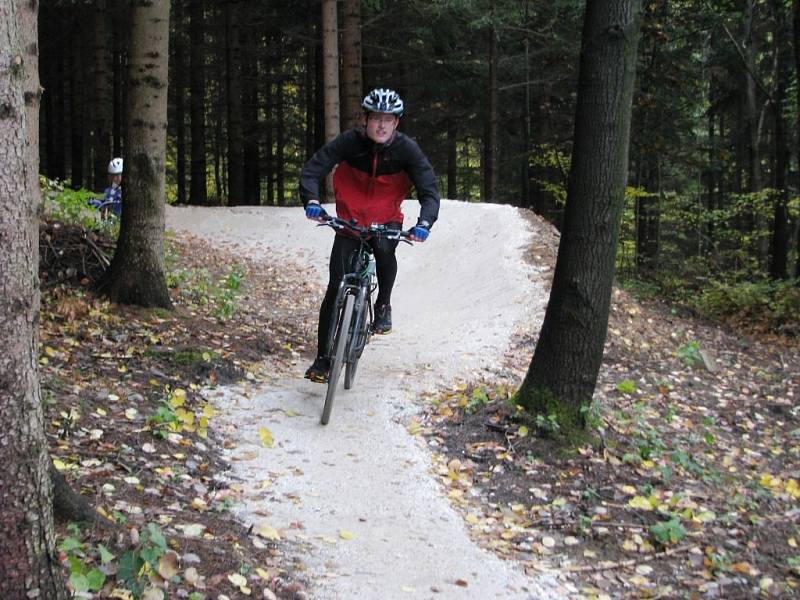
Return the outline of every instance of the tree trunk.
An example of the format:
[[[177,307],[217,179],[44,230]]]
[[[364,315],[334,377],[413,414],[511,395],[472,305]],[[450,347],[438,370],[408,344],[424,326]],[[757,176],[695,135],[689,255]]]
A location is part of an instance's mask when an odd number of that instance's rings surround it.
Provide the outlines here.
[[[315,73],[315,117],[314,140],[314,151],[324,145],[325,141],[325,96],[326,98],[325,86],[323,48],[322,43],[318,43],[315,47],[315,62],[316,66]]]
[[[67,167],[66,163],[68,146],[68,122],[65,104],[65,81],[67,77],[64,64],[66,59],[58,52],[54,59],[56,64],[55,73],[55,84],[52,94],[54,109],[54,133],[55,141],[54,145],[55,153],[53,164],[53,177],[63,180],[67,178]]]
[[[228,133],[227,137],[228,197],[228,205],[239,205],[244,203],[244,183],[242,109],[241,56],[239,22],[240,2],[230,0],[225,4],[226,42],[227,106],[227,119]]]
[[[226,184],[227,178],[223,173],[224,166],[223,149],[224,141],[223,126],[226,116],[226,104],[224,100],[225,88],[223,84],[225,75],[223,59],[215,58],[213,75],[216,81],[221,83],[217,86],[216,95],[212,103],[214,127],[213,154],[213,165],[215,196],[208,201],[213,205],[222,206],[222,197],[227,197],[227,188]]]
[[[276,179],[277,201],[278,206],[286,206],[285,189],[285,165],[284,161],[285,145],[285,106],[284,99],[285,89],[282,71],[282,53],[279,52],[279,67],[280,73],[276,83],[275,110],[277,120],[276,129],[276,136],[275,165]]]
[[[265,155],[267,185],[266,194],[266,205],[273,206],[275,202],[275,174],[274,131],[275,127],[274,110],[275,102],[273,90],[272,75],[272,69],[269,65],[266,69],[266,88],[265,101],[267,117],[265,124],[266,130],[265,142],[266,146],[266,157]]]
[[[38,115],[36,109],[39,97],[37,27],[37,3],[7,2],[0,5],[0,182],[0,261],[3,267],[0,271],[0,329],[3,333],[5,351],[0,354],[0,459],[0,524],[4,535],[0,536],[0,598],[29,598],[33,589],[41,599],[66,599],[67,595],[55,549],[48,453],[37,368],[39,301],[38,274],[38,213],[40,205],[38,186]]]
[[[323,60],[325,129],[325,142],[331,141],[340,133],[339,78],[338,35],[337,6],[336,0],[321,0],[321,17]],[[334,197],[332,173],[326,177],[324,200],[333,201]]]
[[[484,182],[483,201],[488,202],[497,202],[498,164],[498,122],[497,118],[498,102],[497,66],[498,62],[497,41],[497,32],[493,22],[489,31],[489,74],[486,131],[484,155],[485,160],[484,169]],[[492,0],[490,7],[490,15],[493,20],[495,13],[494,0]]]
[[[125,115],[127,78],[126,76],[129,35],[113,35],[112,54],[113,105],[112,130],[113,156],[120,157],[124,155],[123,145],[127,123]],[[129,20],[129,7],[127,2],[121,3],[114,2],[112,14],[113,31],[127,30]]]
[[[134,0],[132,9],[131,42],[128,77],[129,85],[127,113],[128,126],[125,144],[126,154],[123,207],[119,240],[113,260],[101,284],[101,288],[113,301],[144,306],[170,307],[171,303],[166,283],[164,269],[165,179],[169,21],[169,3],[149,0]]]
[[[322,13],[323,66],[325,115],[325,142],[330,141],[340,133],[339,122],[339,79],[337,27],[337,9],[336,0],[321,0]]]
[[[185,112],[185,95],[184,22],[184,0],[174,0],[172,4],[174,12],[173,65],[171,81],[173,85],[173,93],[175,112],[176,160],[176,203],[185,204],[186,200],[186,165]]]
[[[563,432],[585,428],[584,407],[590,405],[601,362],[606,335],[618,237],[627,175],[631,109],[641,9],[639,0],[588,0],[583,28],[572,162],[564,221],[551,294],[540,336],[527,374],[516,400],[530,412],[555,419]]]
[[[71,46],[69,54],[70,64],[70,96],[69,103],[70,107],[71,163],[71,184],[73,188],[82,188],[87,181],[88,187],[92,187],[94,181],[91,177],[91,169],[88,178],[85,177],[84,170],[85,159],[84,150],[84,132],[88,124],[85,116],[87,112],[88,104],[86,94],[87,83],[84,79],[84,55],[86,48],[84,30],[82,25],[85,15],[83,10],[78,9],[71,30],[74,42]],[[104,189],[95,185],[95,189]]]
[[[454,199],[458,197],[457,188],[457,136],[456,119],[449,115],[447,118],[447,198]]]
[[[113,107],[111,93],[113,89],[109,72],[109,15],[105,0],[97,0],[93,13],[93,21],[94,29],[92,38],[94,43],[93,53],[94,59],[94,114],[95,118],[94,173],[93,188],[99,190],[104,189],[108,184],[107,165],[112,157],[111,124],[111,115]]]
[[[316,150],[315,143],[315,93],[316,69],[315,71],[316,44],[310,43],[305,45],[305,75],[304,79],[305,89],[305,152],[304,161],[308,161]]]
[[[756,68],[755,64],[757,53],[753,31],[754,25],[756,0],[747,0],[744,43],[746,64],[745,77],[746,108],[747,112],[748,140],[748,160],[749,192],[759,192],[763,187],[761,174],[758,127],[758,98],[756,82],[753,75]]]
[[[342,5],[343,13],[342,48],[342,75],[343,99],[342,128],[347,129],[358,125],[360,121],[363,88],[362,77],[361,0],[344,0]]]
[[[786,20],[782,4],[774,0],[772,4],[775,22],[775,29],[773,33],[774,51],[776,55],[776,85],[773,97],[772,109],[774,121],[774,134],[775,154],[773,184],[777,195],[774,199],[774,209],[771,246],[770,276],[776,279],[786,279],[788,275],[789,226],[788,215],[788,193],[786,177],[789,164],[789,149],[786,139],[785,126],[783,114],[790,75],[789,41],[786,32]]]
[[[794,20],[793,24],[795,61],[795,80],[800,82],[800,0],[794,0]],[[795,276],[798,278],[798,285],[800,285],[800,232],[798,232],[797,239]],[[797,104],[796,119],[797,117],[796,129],[800,132],[800,93],[796,94]],[[800,172],[800,141],[797,145],[797,151],[798,169]]]
[[[260,175],[259,152],[260,135],[258,86],[259,78],[258,66],[261,47],[259,43],[259,28],[249,20],[256,4],[254,0],[249,0],[245,5],[245,10],[240,12],[241,30],[244,36],[243,43],[244,50],[242,68],[243,68],[242,79],[244,99],[243,104],[244,138],[244,202],[249,205],[260,205]]]
[[[189,204],[204,205],[208,204],[206,177],[205,102],[205,63],[204,16],[205,4],[204,0],[190,0],[190,80],[191,158],[190,193]]]

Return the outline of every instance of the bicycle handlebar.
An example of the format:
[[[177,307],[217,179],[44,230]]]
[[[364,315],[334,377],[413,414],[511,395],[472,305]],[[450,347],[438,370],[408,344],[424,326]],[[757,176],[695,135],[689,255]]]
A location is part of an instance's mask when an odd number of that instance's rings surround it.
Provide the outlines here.
[[[317,227],[328,226],[335,230],[340,230],[344,229],[356,234],[363,239],[374,237],[382,238],[392,240],[402,241],[411,244],[411,242],[407,239],[410,235],[410,231],[406,231],[395,229],[391,229],[384,225],[373,224],[367,227],[357,226],[355,223],[330,215],[323,216],[324,222],[318,224]]]

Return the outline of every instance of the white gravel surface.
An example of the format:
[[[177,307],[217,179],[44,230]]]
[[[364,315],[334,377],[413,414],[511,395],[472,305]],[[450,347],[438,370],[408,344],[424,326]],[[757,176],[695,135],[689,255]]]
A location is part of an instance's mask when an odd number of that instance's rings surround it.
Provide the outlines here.
[[[498,363],[516,327],[538,327],[546,305],[548,272],[523,261],[524,248],[534,239],[553,236],[549,226],[521,218],[517,210],[509,206],[443,201],[440,216],[427,243],[398,248],[399,272],[392,299],[394,332],[387,336],[374,336],[364,353],[354,389],[337,393],[330,424],[318,424],[326,387],[301,378],[306,364],[299,361],[291,378],[279,379],[257,390],[229,388],[215,392],[227,438],[238,446],[229,452],[233,477],[244,481],[246,501],[237,514],[245,523],[269,523],[284,539],[299,541],[297,561],[304,563],[314,597],[324,599],[435,599],[558,598],[565,595],[553,577],[528,578],[513,564],[477,547],[470,539],[462,518],[452,507],[438,482],[431,476],[429,451],[405,429],[418,393],[474,376]],[[167,208],[167,228],[187,231],[257,258],[318,265],[321,298],[333,234],[328,228],[315,228],[298,208],[245,207],[217,208]],[[276,440],[272,448],[261,447],[258,430],[267,426]],[[406,227],[415,222],[419,204],[406,202]]]

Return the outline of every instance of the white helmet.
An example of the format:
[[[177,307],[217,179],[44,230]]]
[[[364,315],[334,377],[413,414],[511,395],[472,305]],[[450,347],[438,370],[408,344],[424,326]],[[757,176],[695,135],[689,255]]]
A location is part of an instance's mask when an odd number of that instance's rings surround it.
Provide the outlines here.
[[[123,174],[123,159],[118,157],[112,159],[109,164],[108,169],[108,173],[112,175],[119,174]]]
[[[365,112],[373,112],[394,114],[398,117],[402,116],[404,109],[404,104],[398,93],[393,90],[385,88],[376,88],[367,94],[364,98],[361,106]]]

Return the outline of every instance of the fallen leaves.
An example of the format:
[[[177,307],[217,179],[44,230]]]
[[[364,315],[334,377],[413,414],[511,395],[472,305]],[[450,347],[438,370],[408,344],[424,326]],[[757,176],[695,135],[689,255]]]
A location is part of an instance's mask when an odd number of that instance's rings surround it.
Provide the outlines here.
[[[797,401],[800,387],[800,352],[788,356],[750,339],[745,343],[674,317],[660,307],[630,306],[630,301],[617,292],[615,298],[624,308],[616,310],[596,397],[599,404],[588,413],[593,432],[603,443],[566,449],[533,434],[533,418],[520,416],[508,400],[516,389],[500,380],[457,385],[430,399],[430,405],[413,430],[427,434],[430,448],[445,450],[442,456],[435,455],[433,470],[457,508],[462,510],[471,535],[487,549],[520,561],[534,571],[567,569],[579,575],[585,597],[608,598],[632,594],[656,598],[710,594],[720,596],[793,595],[800,586],[800,556],[797,535],[800,459]],[[695,338],[714,356],[715,370],[690,368],[676,351]],[[521,378],[530,361],[529,342],[508,360]]]
[[[273,447],[274,443],[273,435],[269,429],[265,427],[261,427],[259,430],[259,436],[262,446],[270,448]]]

